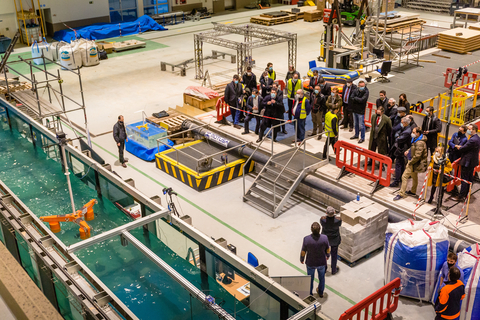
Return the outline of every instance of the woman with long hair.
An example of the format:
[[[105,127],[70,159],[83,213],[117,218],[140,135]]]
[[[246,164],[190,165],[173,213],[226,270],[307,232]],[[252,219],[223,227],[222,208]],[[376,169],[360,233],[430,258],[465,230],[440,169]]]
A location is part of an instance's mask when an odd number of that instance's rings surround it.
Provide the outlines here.
[[[398,106],[406,108],[407,114],[410,114],[410,108],[411,104],[408,101],[405,93],[401,93],[399,97],[399,101]]]

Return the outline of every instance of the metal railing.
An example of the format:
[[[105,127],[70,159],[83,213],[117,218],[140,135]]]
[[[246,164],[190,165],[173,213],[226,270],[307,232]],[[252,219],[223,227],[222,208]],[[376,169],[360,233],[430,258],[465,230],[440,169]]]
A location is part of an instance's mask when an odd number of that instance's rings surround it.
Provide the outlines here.
[[[258,150],[266,139],[269,134],[270,133],[274,134],[274,129],[283,125],[288,122],[294,122],[295,124],[295,141],[297,141],[297,127],[298,123],[296,119],[292,120],[282,120],[283,123],[278,124],[271,127],[269,129],[265,134],[264,137],[249,157],[246,162],[247,163],[251,160],[253,156]],[[243,179],[243,194],[245,197],[246,193],[246,181],[245,174],[246,166],[244,166],[243,169],[242,173]],[[271,154],[269,159],[265,165],[263,166],[267,166],[270,162],[274,154],[273,151],[273,137],[272,135],[271,144]],[[256,181],[258,179],[259,175],[253,180],[255,181],[251,184],[253,185]]]
[[[279,173],[273,184],[273,207],[275,211],[276,201],[276,187],[278,179],[280,178],[285,170],[291,162],[295,156],[302,147],[303,145],[303,160],[302,173],[305,168],[306,146],[306,141],[316,138],[323,135],[324,133],[328,133],[331,131],[325,131],[321,133],[313,136],[311,136],[305,139],[300,143],[298,145],[287,162]],[[328,159],[329,151],[330,137],[331,136],[327,135],[327,142],[326,140],[327,148],[327,161]]]

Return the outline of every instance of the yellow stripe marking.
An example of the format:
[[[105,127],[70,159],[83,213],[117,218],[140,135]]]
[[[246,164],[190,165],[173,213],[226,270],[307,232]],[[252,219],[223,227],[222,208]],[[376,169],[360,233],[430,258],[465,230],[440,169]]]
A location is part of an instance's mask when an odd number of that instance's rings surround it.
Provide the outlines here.
[[[232,178],[235,170],[235,167],[233,167],[230,169],[229,178],[228,176],[228,180],[229,182]]]
[[[249,167],[249,172],[252,172],[254,167],[254,161],[251,161],[250,168]]]
[[[243,175],[243,171],[244,163],[242,163],[240,167],[239,174],[238,175],[239,177]]]
[[[200,185],[202,180],[200,179],[196,179],[197,187],[197,189]]]
[[[171,165],[171,169],[173,174],[175,178],[177,178],[176,169],[175,171],[175,167],[172,163]]]
[[[163,160],[164,164],[164,165],[166,173],[169,173],[168,166],[166,162],[164,161]]]
[[[213,176],[214,175],[210,175],[207,180],[206,184],[205,189],[208,189],[210,186]]]
[[[194,188],[193,187],[192,180],[191,181],[191,176],[187,174],[190,187]]]
[[[185,183],[184,176],[183,175],[183,171],[179,169],[180,176],[183,183]]]
[[[224,171],[221,171],[217,182],[217,185],[221,184],[223,179],[224,173]]]
[[[160,170],[162,169],[160,160],[161,159],[157,158],[157,164]]]

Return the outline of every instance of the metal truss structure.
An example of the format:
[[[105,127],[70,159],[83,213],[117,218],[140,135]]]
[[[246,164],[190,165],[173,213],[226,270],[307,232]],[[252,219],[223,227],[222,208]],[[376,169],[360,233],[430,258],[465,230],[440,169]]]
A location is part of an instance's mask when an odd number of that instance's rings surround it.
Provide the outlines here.
[[[196,79],[203,79],[204,75],[203,68],[203,43],[207,43],[231,49],[237,51],[237,73],[240,75],[246,71],[246,68],[252,64],[252,50],[258,48],[286,42],[288,43],[288,65],[296,66],[297,58],[297,34],[281,31],[266,27],[252,24],[248,24],[236,26],[213,23],[215,29],[208,31],[194,34],[195,69],[196,73]],[[244,41],[242,42],[221,38],[221,37],[232,34],[244,35]]]

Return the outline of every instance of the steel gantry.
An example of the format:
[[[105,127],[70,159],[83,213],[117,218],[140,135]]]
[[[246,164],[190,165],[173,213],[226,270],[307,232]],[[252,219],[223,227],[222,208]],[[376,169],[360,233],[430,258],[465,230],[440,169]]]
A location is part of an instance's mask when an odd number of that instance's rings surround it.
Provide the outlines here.
[[[195,69],[196,73],[196,79],[201,79],[204,77],[203,68],[203,42],[231,49],[237,51],[237,74],[243,74],[246,70],[246,68],[252,64],[252,50],[256,48],[287,42],[288,44],[288,65],[292,65],[296,67],[297,55],[297,34],[278,30],[257,25],[249,24],[236,26],[213,23],[214,27],[213,30],[194,34]],[[244,41],[242,42],[221,38],[221,37],[232,34],[244,35]]]

